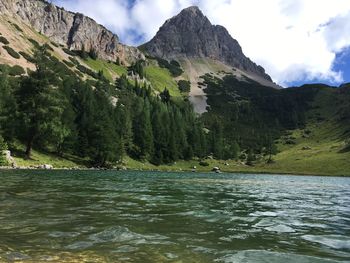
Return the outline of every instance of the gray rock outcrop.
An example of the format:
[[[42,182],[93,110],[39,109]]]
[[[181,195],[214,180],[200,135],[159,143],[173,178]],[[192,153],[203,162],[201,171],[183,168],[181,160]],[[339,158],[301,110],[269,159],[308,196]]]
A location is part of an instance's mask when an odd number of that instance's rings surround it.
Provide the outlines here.
[[[149,42],[142,46],[150,55],[167,59],[174,59],[183,57],[192,58],[209,58],[220,61],[226,64],[253,74],[263,78],[269,81],[272,81],[270,76],[266,74],[264,68],[256,64],[244,55],[242,49],[237,40],[233,39],[224,27],[216,25],[212,25],[208,18],[202,13],[198,7],[193,6],[183,10],[176,16],[166,21],[164,25],[159,30],[155,37]]]
[[[84,47],[86,51],[95,50],[102,59],[115,61],[118,56],[121,61],[129,63],[144,57],[142,53],[137,48],[124,45],[119,42],[118,36],[97,23],[92,19],[79,13],[73,13],[42,0],[0,0],[0,14],[6,14],[13,17],[18,18],[35,29],[38,32],[48,37],[52,40],[60,44],[64,45],[73,50],[80,50]]]

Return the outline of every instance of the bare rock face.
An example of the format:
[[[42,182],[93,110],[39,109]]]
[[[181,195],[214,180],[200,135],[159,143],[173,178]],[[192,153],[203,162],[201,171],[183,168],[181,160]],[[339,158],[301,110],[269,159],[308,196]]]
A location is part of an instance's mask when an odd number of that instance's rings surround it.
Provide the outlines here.
[[[269,75],[266,74],[264,69],[253,62],[243,54],[242,49],[237,40],[233,39],[224,27],[212,25],[206,16],[205,17],[198,7],[194,6],[185,9],[178,15],[166,21],[164,25],[159,30],[155,37],[149,42],[142,46],[150,55],[167,59],[171,59],[184,57],[191,58],[209,58],[220,61],[226,64],[253,74],[263,78],[269,81],[272,81]]]
[[[60,44],[68,46],[72,50],[80,50],[84,47],[87,52],[93,49],[97,51],[99,57],[106,60],[115,60],[118,56],[122,61],[129,63],[144,58],[143,54],[136,48],[123,45],[119,42],[118,36],[114,34],[101,25],[100,25],[90,18],[78,13],[73,13],[41,0],[0,0],[0,14],[6,14],[18,18],[52,40]]]

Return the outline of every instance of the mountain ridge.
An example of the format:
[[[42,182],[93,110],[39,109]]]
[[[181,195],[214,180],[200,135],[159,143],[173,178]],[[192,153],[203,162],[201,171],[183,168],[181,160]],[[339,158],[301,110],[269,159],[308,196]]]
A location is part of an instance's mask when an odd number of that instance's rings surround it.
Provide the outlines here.
[[[271,77],[266,73],[264,68],[258,65],[245,56],[239,43],[229,33],[225,27],[218,25],[213,25],[197,6],[192,6],[182,10],[179,14],[166,21],[160,28],[155,37],[142,46],[150,55],[167,59],[174,59],[183,57],[204,58],[208,58],[220,61],[234,67],[256,75],[264,79],[272,82]]]
[[[136,48],[128,46],[120,43],[118,36],[107,29],[92,19],[82,14],[68,11],[45,1],[39,0],[32,1],[28,0],[0,0],[0,13],[6,15],[19,18],[20,20],[34,28],[38,32],[48,37],[59,44],[67,46],[70,50],[82,50],[83,48],[87,51],[93,50],[97,52],[99,57],[106,60],[110,60],[114,61],[118,58],[128,64],[144,58],[143,54]]]

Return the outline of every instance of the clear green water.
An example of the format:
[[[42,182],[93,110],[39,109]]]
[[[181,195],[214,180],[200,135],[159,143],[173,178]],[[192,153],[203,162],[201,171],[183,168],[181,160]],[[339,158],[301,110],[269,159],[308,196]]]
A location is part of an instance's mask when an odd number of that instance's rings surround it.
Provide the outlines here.
[[[49,171],[0,171],[0,262],[169,262],[277,262],[350,262],[350,178],[255,175],[147,173],[143,172]]]

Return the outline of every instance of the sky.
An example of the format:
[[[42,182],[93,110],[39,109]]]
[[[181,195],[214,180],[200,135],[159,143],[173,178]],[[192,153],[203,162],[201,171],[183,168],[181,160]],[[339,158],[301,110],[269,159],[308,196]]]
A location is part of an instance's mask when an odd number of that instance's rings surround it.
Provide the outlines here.
[[[193,5],[199,6],[205,15],[215,24],[225,26],[233,37],[239,41],[244,53],[256,63],[262,65],[275,82],[283,86],[291,86],[319,82],[335,85],[350,81],[350,0],[53,0],[54,3],[68,10],[86,14],[118,35],[122,43],[136,46],[150,40],[165,21],[178,13],[184,8]]]

